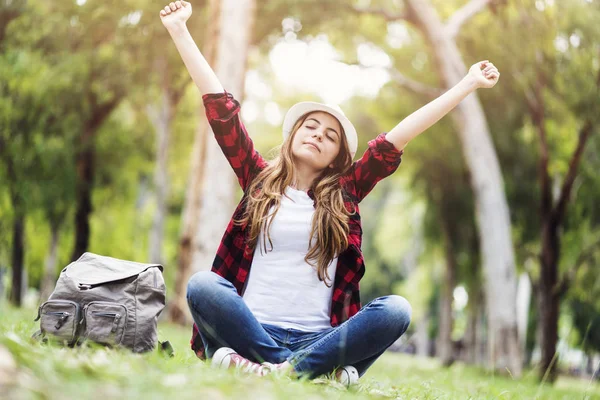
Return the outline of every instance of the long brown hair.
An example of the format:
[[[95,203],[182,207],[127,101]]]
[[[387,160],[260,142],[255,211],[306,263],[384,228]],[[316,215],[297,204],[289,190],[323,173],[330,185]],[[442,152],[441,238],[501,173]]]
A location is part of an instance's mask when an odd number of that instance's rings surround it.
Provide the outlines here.
[[[348,245],[347,235],[349,231],[348,220],[353,211],[347,210],[344,203],[344,190],[340,183],[340,178],[351,165],[352,161],[345,134],[342,127],[340,150],[333,163],[333,168],[326,167],[322,173],[313,183],[312,189],[316,204],[311,226],[309,249],[305,257],[306,262],[316,268],[319,280],[330,286],[327,282],[330,278],[327,269],[329,265]],[[242,217],[234,222],[240,225],[248,225],[248,247],[255,249],[260,234],[263,234],[263,250],[267,253],[267,241],[272,251],[273,247],[269,232],[273,218],[279,209],[282,195],[293,180],[294,164],[292,153],[292,144],[295,134],[311,113],[307,113],[298,119],[286,141],[280,147],[279,154],[257,175],[248,188],[245,211]],[[273,213],[268,215],[271,207],[275,207]]]

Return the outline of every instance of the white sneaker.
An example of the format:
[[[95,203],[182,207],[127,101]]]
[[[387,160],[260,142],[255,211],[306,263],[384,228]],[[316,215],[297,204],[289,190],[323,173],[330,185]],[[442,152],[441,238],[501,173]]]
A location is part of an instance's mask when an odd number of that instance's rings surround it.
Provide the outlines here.
[[[349,365],[340,368],[335,371],[335,379],[344,386],[349,387],[357,383],[359,378],[359,374],[355,367]]]

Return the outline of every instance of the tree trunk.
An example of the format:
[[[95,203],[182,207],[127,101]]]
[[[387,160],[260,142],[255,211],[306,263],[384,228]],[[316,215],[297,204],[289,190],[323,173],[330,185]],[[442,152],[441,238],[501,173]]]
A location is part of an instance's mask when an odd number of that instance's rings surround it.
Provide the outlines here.
[[[480,366],[484,366],[488,364],[490,359],[489,354],[487,350],[489,346],[488,342],[489,338],[488,331],[488,324],[487,324],[485,308],[480,305],[479,308],[480,310],[478,316],[477,322],[476,345],[476,364]],[[480,302],[486,301],[483,295],[479,298]]]
[[[156,160],[154,176],[154,188],[156,199],[156,209],[150,234],[149,245],[149,262],[163,264],[163,256],[162,252],[164,233],[164,227],[167,210],[167,201],[169,189],[168,164],[168,154],[171,124],[173,112],[173,103],[169,88],[167,62],[165,58],[162,58],[157,61],[157,68],[161,83],[161,97],[159,105],[147,107],[147,113],[156,133]]]
[[[558,267],[560,258],[560,243],[559,230],[563,224],[572,189],[586,144],[595,127],[591,119],[585,120],[578,134],[578,143],[570,159],[567,173],[564,179],[557,200],[553,200],[549,167],[549,148],[547,140],[545,110],[543,91],[547,84],[547,79],[544,75],[540,74],[532,89],[525,92],[527,102],[531,116],[539,137],[540,152],[539,165],[539,174],[541,198],[540,205],[540,211],[542,224],[541,231],[540,275],[537,290],[537,303],[539,312],[538,327],[538,336],[541,353],[539,369],[540,380],[553,382],[556,377],[556,346],[558,338],[558,324],[560,300],[561,296],[568,287],[567,280],[560,280]],[[596,80],[596,85],[600,87],[600,71]]]
[[[486,287],[486,298],[488,321],[488,349],[493,367],[499,370],[509,369],[512,376],[520,376],[522,372],[522,357],[517,336],[516,311],[516,283],[514,250],[511,237],[510,221],[502,177],[497,156],[491,140],[489,131],[484,114],[476,93],[472,93],[463,100],[451,115],[459,133],[467,165],[469,169],[476,207],[476,214]],[[458,83],[468,72],[453,38],[445,32],[444,27],[437,14],[429,3],[421,0],[405,0],[409,14],[425,35],[434,53],[436,64],[445,86],[449,88]]]
[[[481,346],[481,336],[483,336],[483,328],[480,316],[484,312],[483,287],[483,282],[481,277],[480,262],[475,257],[471,266],[470,275],[466,282],[468,295],[467,316],[467,325],[464,337],[464,344],[463,361],[469,364],[477,364],[482,365],[483,363],[479,362],[480,347],[485,349],[485,346]],[[472,254],[477,254],[479,249],[479,245],[477,237],[473,236],[471,242],[470,247]]]
[[[416,355],[423,357],[429,357],[429,341],[430,343],[429,334],[429,330],[430,318],[429,314],[425,314],[420,320],[415,323],[415,332],[414,334],[416,351]]]
[[[185,300],[185,285],[192,272],[210,269],[220,240],[234,209],[236,188],[235,179],[230,167],[213,137],[205,118],[203,118],[194,143],[191,176],[183,215],[179,249],[179,267],[176,279],[175,294],[172,301],[170,315],[172,320],[183,323],[191,320]],[[256,5],[254,0],[210,0],[210,20],[220,22],[216,24],[209,24],[205,57],[209,63],[214,66],[215,72],[226,90],[231,93],[241,102],[244,95],[244,84],[247,65],[247,55],[254,23]],[[224,29],[228,26],[235,26],[237,29]]]
[[[12,208],[14,210],[13,223],[11,261],[11,288],[9,297],[11,302],[20,308],[23,299],[24,265],[24,251],[25,229],[25,202],[17,184],[18,180],[15,166],[9,158],[7,161],[7,172],[8,182],[10,182],[9,189]],[[5,143],[0,143],[1,146]],[[0,147],[0,150],[5,149]]]
[[[51,241],[48,253],[45,262],[44,271],[40,291],[40,303],[48,299],[54,288],[56,280],[56,269],[58,258],[59,227],[57,224],[51,224]]]
[[[452,293],[450,293],[450,287],[447,282],[443,282],[441,288],[441,292],[439,300],[439,306],[440,310],[439,319],[439,328],[436,347],[437,347],[437,356],[440,360],[443,366],[447,367],[453,364],[454,360],[452,337],[453,318],[452,317]]]
[[[441,284],[438,339],[437,342],[437,354],[444,366],[450,366],[454,361],[454,355],[452,338],[453,322],[453,314],[452,310],[453,298],[453,293],[456,282],[456,269],[457,271],[456,257],[452,243],[452,234],[450,230],[449,221],[442,216],[442,227],[444,235],[445,259],[446,257],[444,276]],[[441,207],[443,213],[450,212]]]
[[[24,261],[25,219],[24,212],[16,211],[13,223],[13,236],[11,260],[12,276],[12,283],[11,287],[10,300],[15,306],[19,307],[22,305],[23,295]],[[13,204],[13,209],[18,210],[20,206]]]
[[[76,155],[76,167],[77,175],[76,190],[75,239],[75,243],[71,258],[72,261],[77,260],[82,254],[86,252],[89,246],[90,230],[89,221],[89,217],[93,210],[92,205],[92,190],[93,184],[95,163],[94,132],[88,125],[84,130],[83,134],[79,138],[79,150]]]
[[[206,171],[202,188],[203,198],[198,223],[197,234],[193,241],[192,272],[210,269],[223,234],[235,208],[236,181],[232,170],[214,138],[210,135],[207,145],[205,164]],[[244,86],[247,63],[248,48],[251,40],[255,14],[255,0],[223,0],[221,4],[222,10],[220,21],[222,27],[235,25],[236,29],[223,29],[220,36],[216,60],[216,73],[226,90],[232,93],[241,103],[244,96]]]
[[[526,354],[526,344],[529,315],[531,296],[532,287],[527,273],[523,273],[519,276],[517,295],[517,315],[518,333],[522,354]]]
[[[209,133],[209,125],[204,112],[201,113],[193,144],[191,156],[191,165],[181,222],[181,230],[178,249],[178,268],[176,272],[174,292],[168,307],[170,320],[183,325],[189,322],[190,318],[186,301],[186,285],[190,275],[193,251],[192,247],[193,239],[196,234],[201,206],[205,159],[206,159],[206,138]],[[206,39],[203,50],[203,54],[208,63],[213,67],[216,62],[216,48],[219,42],[220,28],[219,24],[207,24]],[[221,13],[221,0],[209,0],[208,21],[218,21]]]
[[[468,309],[467,324],[465,331],[464,337],[465,349],[463,361],[469,364],[476,364],[478,326],[479,304],[474,295],[470,293]]]
[[[542,235],[542,247],[540,260],[542,268],[539,280],[538,303],[539,317],[539,326],[541,358],[539,368],[540,377],[550,382],[554,382],[556,375],[557,354],[555,358],[558,335],[558,323],[560,296],[558,289],[558,261],[560,257],[559,252],[558,226],[552,221],[545,221]]]
[[[87,100],[89,104],[91,114],[84,127],[81,135],[77,137],[75,161],[77,179],[75,200],[76,204],[75,223],[75,241],[71,259],[73,261],[77,260],[88,249],[90,234],[89,217],[93,210],[92,203],[92,193],[94,181],[95,167],[95,144],[94,142],[96,133],[106,119],[120,102],[121,96],[116,96],[110,101],[105,103],[99,104],[94,94],[90,93]],[[90,77],[90,83],[95,79],[93,73]]]
[[[192,243],[195,236],[199,214],[201,207],[201,190],[203,179],[205,154],[206,150],[205,139],[208,134],[208,123],[205,116],[200,118],[200,122],[196,132],[192,153],[190,174],[186,197],[182,214],[181,227],[178,250],[178,268],[176,273],[174,293],[169,304],[169,314],[170,320],[183,325],[189,322],[190,316],[187,310],[186,296],[186,285],[190,275],[192,260]]]

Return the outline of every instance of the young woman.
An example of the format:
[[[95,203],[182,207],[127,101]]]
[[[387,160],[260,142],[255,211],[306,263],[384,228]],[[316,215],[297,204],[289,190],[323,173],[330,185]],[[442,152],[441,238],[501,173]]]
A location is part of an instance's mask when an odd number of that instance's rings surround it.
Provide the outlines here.
[[[267,162],[256,150],[239,116],[240,104],[223,87],[195,44],[185,24],[192,12],[191,3],[177,0],[160,11],[161,20],[169,32],[193,80],[201,92],[207,116],[217,141],[236,174],[244,194],[226,230],[210,272],[199,272],[190,278],[187,290],[187,300],[195,323],[192,348],[200,358],[212,358],[212,364],[225,368],[236,367],[262,375],[275,370],[312,377],[335,370],[349,382],[355,381],[392,344],[407,330],[412,308],[402,296],[382,296],[361,308],[359,294],[359,282],[365,270],[361,248],[362,231],[358,203],[372,190],[376,183],[396,171],[407,143],[435,123],[478,87],[493,87],[498,80],[499,71],[487,60],[474,64],[465,78],[441,96],[407,117],[389,132],[381,134],[371,141],[362,157],[353,162],[357,146],[357,132],[339,107],[312,102],[297,103],[287,112],[283,125],[283,142],[278,158]]]

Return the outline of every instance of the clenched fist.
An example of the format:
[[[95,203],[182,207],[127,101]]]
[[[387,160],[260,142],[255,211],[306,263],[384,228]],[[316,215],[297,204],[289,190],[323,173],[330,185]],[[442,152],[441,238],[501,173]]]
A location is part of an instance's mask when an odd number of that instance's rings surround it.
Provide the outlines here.
[[[471,66],[468,73],[472,77],[473,77],[478,87],[485,88],[492,88],[498,81],[500,74],[497,68],[489,60],[485,60],[476,63]]]
[[[178,1],[174,2],[171,2],[160,11],[160,15],[162,23],[167,29],[179,25],[184,24],[192,14],[192,6],[190,2],[184,1]]]

